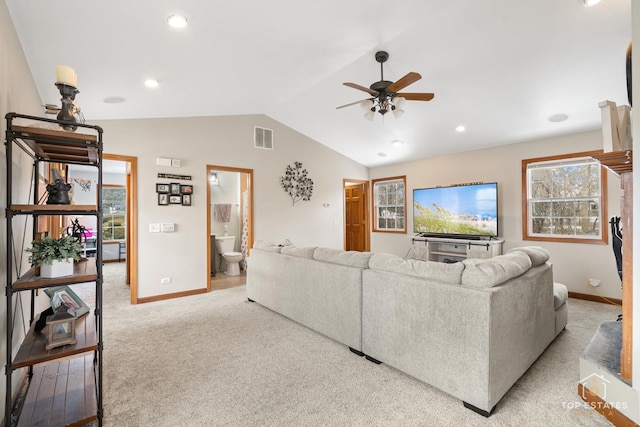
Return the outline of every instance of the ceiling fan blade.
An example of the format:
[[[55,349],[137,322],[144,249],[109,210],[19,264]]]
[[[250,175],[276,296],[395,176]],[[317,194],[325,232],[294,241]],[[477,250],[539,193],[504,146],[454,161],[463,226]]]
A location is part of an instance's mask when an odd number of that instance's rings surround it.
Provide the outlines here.
[[[413,83],[421,79],[421,74],[414,72],[410,72],[397,81],[393,83],[387,87],[387,91],[395,93]]]
[[[374,96],[376,96],[380,93],[376,91],[354,83],[346,82],[342,84],[344,85],[353,88],[363,91],[364,91]]]
[[[406,99],[407,100],[428,101],[432,100],[434,98],[434,94],[432,93],[396,93],[395,97],[402,97]]]
[[[366,99],[357,101],[343,105],[336,107],[336,109],[339,109],[350,106],[362,103],[364,101],[372,99],[373,98],[368,98]]]

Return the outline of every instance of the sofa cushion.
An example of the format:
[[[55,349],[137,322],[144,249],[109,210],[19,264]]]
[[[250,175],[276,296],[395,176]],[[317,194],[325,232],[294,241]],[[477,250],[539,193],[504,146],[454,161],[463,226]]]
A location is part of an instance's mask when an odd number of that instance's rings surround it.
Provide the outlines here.
[[[489,259],[467,259],[462,261],[465,267],[463,272],[461,281],[463,285],[476,288],[483,288],[492,287],[502,283],[510,279],[521,275],[531,268],[532,264],[530,257],[524,252],[515,251]]]
[[[557,283],[553,283],[554,303],[554,309],[557,310],[568,300],[568,291],[567,287],[563,284]]]
[[[369,260],[372,254],[369,252],[347,251],[320,247],[314,250],[313,259],[336,264],[361,268],[367,268],[369,264]]]
[[[521,252],[527,254],[531,260],[533,267],[540,265],[548,261],[550,257],[550,253],[545,248],[537,246],[527,246],[525,247],[520,247],[512,249],[507,253],[517,252]]]
[[[462,273],[464,266],[462,263],[444,263],[412,259],[406,260],[395,255],[383,253],[372,254],[369,264],[369,268],[373,269],[398,273],[423,278],[434,279],[432,280],[453,284],[460,284]]]
[[[255,242],[253,247],[256,249],[272,252],[280,253],[282,248],[281,246],[275,245],[275,244],[271,242],[262,241],[259,241]]]
[[[313,254],[317,247],[305,247],[287,246],[283,246],[281,250],[281,254],[288,255],[302,258],[313,259]]]

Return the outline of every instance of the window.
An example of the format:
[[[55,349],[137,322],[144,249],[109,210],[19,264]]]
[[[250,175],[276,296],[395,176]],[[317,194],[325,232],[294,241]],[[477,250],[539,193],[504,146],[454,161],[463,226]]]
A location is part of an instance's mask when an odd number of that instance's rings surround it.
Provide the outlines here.
[[[126,188],[123,186],[103,186],[103,219],[102,228],[104,241],[119,240],[125,239],[126,235]]]
[[[406,180],[404,175],[399,177],[387,178],[372,180],[374,194],[373,201],[373,211],[375,216],[373,232],[389,232],[406,233],[406,201],[405,194]]]
[[[568,155],[522,160],[523,186],[523,240],[539,240],[580,243],[608,243],[607,224],[607,188],[606,171],[601,164],[590,156],[602,152],[585,152]]]

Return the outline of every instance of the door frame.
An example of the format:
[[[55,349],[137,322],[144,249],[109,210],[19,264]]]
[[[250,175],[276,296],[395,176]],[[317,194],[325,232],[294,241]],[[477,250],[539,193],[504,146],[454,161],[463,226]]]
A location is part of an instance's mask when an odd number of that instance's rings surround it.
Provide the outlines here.
[[[216,165],[206,165],[206,192],[207,200],[206,233],[207,274],[206,278],[207,288],[207,292],[211,292],[211,237],[211,188],[209,178],[211,171],[221,171],[249,174],[249,181],[247,190],[249,199],[248,216],[248,233],[247,237],[248,241],[247,257],[253,244],[253,208],[254,204],[253,193],[254,182],[253,169],[240,168]]]
[[[127,195],[127,215],[126,244],[126,275],[130,289],[130,300],[131,304],[138,304],[137,290],[138,284],[138,227],[137,220],[138,216],[137,207],[138,209],[137,183],[138,179],[137,172],[137,157],[117,154],[103,153],[103,160],[112,160],[124,162],[128,164],[128,172],[126,181]]]
[[[370,213],[369,209],[370,205],[370,183],[368,180],[350,179],[343,178],[343,225],[344,223],[343,232],[343,246],[346,251],[347,238],[346,221],[346,204],[345,189],[348,185],[361,184],[363,185],[363,198],[364,196],[363,205],[363,223],[365,239],[365,250],[366,252],[370,251],[370,237],[371,233],[370,222]]]

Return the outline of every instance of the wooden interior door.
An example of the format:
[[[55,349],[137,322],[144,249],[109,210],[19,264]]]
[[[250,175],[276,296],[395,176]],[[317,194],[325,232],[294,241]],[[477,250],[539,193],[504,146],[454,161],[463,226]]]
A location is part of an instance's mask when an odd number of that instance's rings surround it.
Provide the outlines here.
[[[345,195],[345,235],[346,233],[345,246],[345,250],[362,251],[368,250],[367,245],[365,221],[366,215],[365,209],[366,205],[365,184],[357,184],[355,185],[349,185],[344,187]]]

